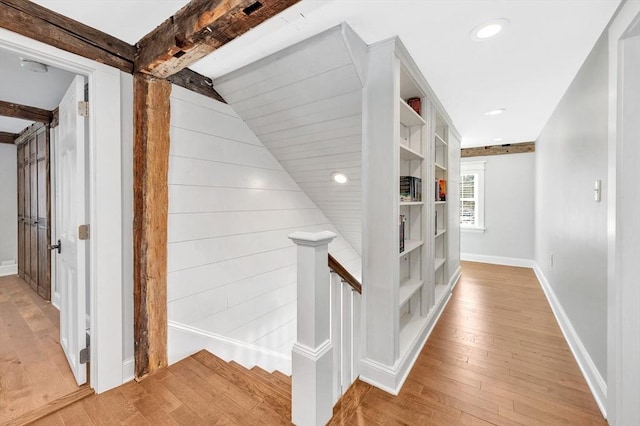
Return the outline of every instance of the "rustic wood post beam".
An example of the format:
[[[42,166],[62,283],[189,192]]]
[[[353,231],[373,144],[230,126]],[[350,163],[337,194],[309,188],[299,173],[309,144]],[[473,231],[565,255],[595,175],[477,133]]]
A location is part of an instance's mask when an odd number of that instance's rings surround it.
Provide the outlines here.
[[[4,28],[22,35],[116,68],[132,74],[135,47],[105,33],[27,0],[0,0],[0,27]]]
[[[134,68],[135,72],[144,72],[164,79],[178,72],[232,40],[299,1],[298,0],[192,0],[175,14],[138,42]]]
[[[465,148],[461,149],[461,158],[481,156],[498,155],[534,152],[535,150],[535,142],[522,142],[524,143],[519,143],[485,146],[481,147]]]
[[[7,132],[0,132],[0,143],[9,144],[15,144],[15,139],[20,135]]]
[[[44,123],[50,123],[53,117],[52,111],[24,105],[2,101],[0,101],[0,116],[3,116],[33,121]]]
[[[133,225],[134,261],[134,331],[135,377],[137,381],[158,370],[167,366],[167,229],[168,207],[168,179],[170,135],[169,130],[171,85],[168,81],[141,74],[134,74],[134,81],[134,189],[134,221]]]

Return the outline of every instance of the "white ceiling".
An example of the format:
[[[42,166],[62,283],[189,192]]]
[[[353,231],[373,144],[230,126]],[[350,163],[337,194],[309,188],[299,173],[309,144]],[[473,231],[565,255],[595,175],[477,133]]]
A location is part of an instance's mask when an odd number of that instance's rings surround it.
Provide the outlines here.
[[[50,66],[47,73],[35,73],[21,67],[19,55],[0,49],[0,100],[50,110],[55,109],[58,105],[75,74],[73,74]],[[0,131],[18,133],[33,123],[32,121],[0,116]]]
[[[618,0],[303,0],[281,14],[228,44],[191,67],[202,74],[215,78],[345,21],[369,44],[398,34],[453,120],[462,137],[463,146],[474,146],[535,140],[619,4]],[[132,44],[185,4],[187,0],[36,0],[42,5],[113,35]],[[511,24],[496,38],[481,42],[472,41],[469,36],[472,29],[481,23],[496,18],[507,18]],[[507,112],[499,116],[486,117],[483,112],[504,107]]]

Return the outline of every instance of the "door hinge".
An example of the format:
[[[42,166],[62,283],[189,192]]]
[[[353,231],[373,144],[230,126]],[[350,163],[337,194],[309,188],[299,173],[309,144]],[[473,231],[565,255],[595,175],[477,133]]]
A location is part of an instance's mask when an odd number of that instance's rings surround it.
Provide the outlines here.
[[[78,101],[78,115],[85,117],[89,116],[89,102],[87,101]]]
[[[78,230],[78,239],[81,240],[88,240],[90,236],[90,226],[87,224],[83,225],[79,225]]]
[[[80,364],[84,364],[90,361],[90,335],[88,331],[86,334],[86,346],[84,349],[80,350],[79,356],[79,360]]]

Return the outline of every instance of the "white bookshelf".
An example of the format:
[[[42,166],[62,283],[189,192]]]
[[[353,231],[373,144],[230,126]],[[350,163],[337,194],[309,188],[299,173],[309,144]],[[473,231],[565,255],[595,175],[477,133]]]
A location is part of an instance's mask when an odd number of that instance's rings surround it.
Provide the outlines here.
[[[365,340],[361,372],[363,380],[389,390],[397,390],[425,340],[443,305],[442,301],[449,291],[439,284],[446,282],[448,229],[447,222],[447,200],[434,200],[434,178],[439,177],[447,178],[448,160],[448,123],[440,118],[440,104],[402,45],[396,38],[369,47],[367,95],[364,103],[363,118],[365,124],[363,185],[365,212],[363,239],[363,319]],[[401,197],[400,176],[410,176],[421,180],[421,198]],[[411,98],[420,98],[420,113],[416,112],[406,101]],[[400,251],[400,224],[404,216],[404,250]],[[435,211],[440,211],[442,221],[434,228]]]

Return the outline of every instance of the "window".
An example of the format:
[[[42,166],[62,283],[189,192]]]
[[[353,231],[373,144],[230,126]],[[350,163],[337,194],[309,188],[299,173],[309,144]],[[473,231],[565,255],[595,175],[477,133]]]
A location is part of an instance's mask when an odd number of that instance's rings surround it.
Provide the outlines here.
[[[461,163],[460,193],[460,220],[461,230],[484,231],[484,179],[485,161],[479,162],[465,162]]]

